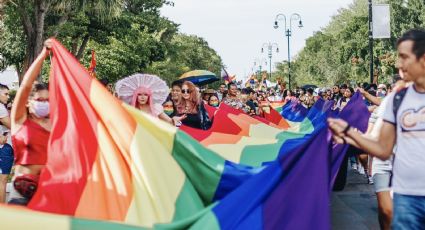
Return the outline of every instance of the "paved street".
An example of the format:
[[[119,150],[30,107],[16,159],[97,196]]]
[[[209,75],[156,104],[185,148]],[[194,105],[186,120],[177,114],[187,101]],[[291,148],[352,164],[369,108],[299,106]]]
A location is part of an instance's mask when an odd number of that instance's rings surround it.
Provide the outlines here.
[[[373,190],[373,185],[367,185],[367,179],[362,175],[360,175],[349,168],[348,173],[347,185],[344,190],[339,192],[332,192],[332,226],[334,230],[356,230],[379,229],[379,225],[377,217],[377,207],[376,196]]]

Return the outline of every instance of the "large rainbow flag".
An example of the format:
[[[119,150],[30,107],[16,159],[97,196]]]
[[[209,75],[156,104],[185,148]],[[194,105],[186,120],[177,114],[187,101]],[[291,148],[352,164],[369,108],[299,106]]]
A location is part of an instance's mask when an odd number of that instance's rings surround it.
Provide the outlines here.
[[[188,127],[182,127],[182,129],[196,139],[206,147],[214,151],[227,160],[237,163],[253,166],[261,166],[263,163],[272,161],[276,159],[284,143],[289,140],[293,140],[300,144],[311,138],[315,134],[314,130],[326,126],[326,115],[331,109],[324,110],[324,101],[319,101],[310,112],[305,114],[299,122],[287,121],[275,111],[271,110],[279,116],[280,120],[275,119],[273,123],[258,117],[252,117],[238,110],[233,109],[225,104],[221,104],[218,110],[215,112],[213,125],[210,129],[205,131]]]
[[[319,102],[307,113],[300,113],[296,120],[276,124],[248,116],[224,107],[215,112],[213,128],[207,131],[184,129],[180,130],[118,101],[95,78],[90,78],[88,73],[60,43],[54,40],[52,51],[50,86],[52,129],[49,141],[48,162],[41,175],[39,188],[27,209],[1,206],[2,226],[8,229],[48,228],[57,229],[135,229],[148,228],[171,229],[330,229],[329,198],[334,171],[344,153],[344,146],[333,146],[325,119],[330,116],[341,116],[360,129],[367,123],[367,110],[359,97],[355,97],[340,114],[331,113],[324,102]]]

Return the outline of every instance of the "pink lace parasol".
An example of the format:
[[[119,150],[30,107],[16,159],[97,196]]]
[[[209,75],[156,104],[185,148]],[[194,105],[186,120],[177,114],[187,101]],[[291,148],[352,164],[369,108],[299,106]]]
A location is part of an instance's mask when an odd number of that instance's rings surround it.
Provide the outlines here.
[[[169,88],[166,83],[166,82],[161,79],[157,76],[148,74],[143,74],[137,73],[122,79],[117,82],[115,87],[117,95],[118,95],[119,99],[129,104],[131,104],[134,94],[139,89],[143,87],[149,89],[152,93],[152,100],[153,104],[161,105],[165,101],[169,94]]]

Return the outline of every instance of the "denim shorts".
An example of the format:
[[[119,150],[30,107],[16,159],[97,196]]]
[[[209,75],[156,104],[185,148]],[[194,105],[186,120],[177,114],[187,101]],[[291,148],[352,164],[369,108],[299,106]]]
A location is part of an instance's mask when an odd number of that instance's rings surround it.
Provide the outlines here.
[[[376,193],[380,192],[389,191],[391,190],[390,185],[391,176],[391,172],[387,172],[385,173],[378,173],[374,174],[372,178],[373,180],[375,191]]]
[[[392,225],[392,229],[399,230],[408,230],[425,229],[425,196],[419,196],[403,195],[394,193],[394,199],[393,203],[394,209],[394,216]]]
[[[2,148],[0,148],[0,174],[6,175],[10,175],[14,160],[14,155],[12,147],[8,144],[4,144]]]

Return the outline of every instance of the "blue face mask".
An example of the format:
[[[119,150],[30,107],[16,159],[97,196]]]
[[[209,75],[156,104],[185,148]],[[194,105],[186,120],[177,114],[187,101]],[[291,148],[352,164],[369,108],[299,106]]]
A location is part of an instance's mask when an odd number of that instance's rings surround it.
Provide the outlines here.
[[[382,98],[386,96],[386,91],[382,91],[377,93],[377,97]]]
[[[219,103],[217,102],[213,102],[209,104],[214,107],[218,107]]]

